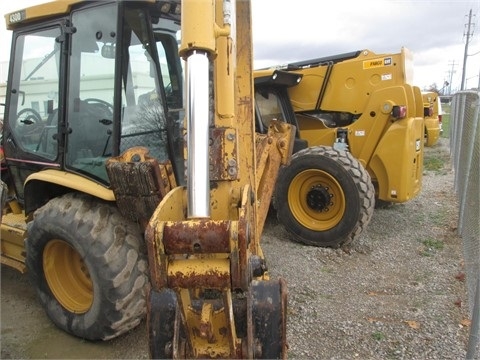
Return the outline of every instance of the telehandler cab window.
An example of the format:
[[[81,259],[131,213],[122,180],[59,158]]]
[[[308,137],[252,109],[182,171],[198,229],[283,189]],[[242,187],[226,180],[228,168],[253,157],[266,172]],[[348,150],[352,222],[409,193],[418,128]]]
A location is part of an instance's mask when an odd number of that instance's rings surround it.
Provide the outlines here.
[[[266,133],[269,126],[271,120],[275,119],[276,120],[286,121],[281,102],[278,96],[275,92],[266,89],[264,90],[256,91],[255,95],[256,113],[259,121],[257,121],[257,131],[261,133]]]
[[[25,152],[53,161],[57,156],[57,143],[56,138],[58,122],[54,111],[58,106],[60,44],[55,41],[60,34],[60,28],[49,29],[18,36],[15,42],[15,50],[9,114],[8,122],[15,139],[15,143]]]

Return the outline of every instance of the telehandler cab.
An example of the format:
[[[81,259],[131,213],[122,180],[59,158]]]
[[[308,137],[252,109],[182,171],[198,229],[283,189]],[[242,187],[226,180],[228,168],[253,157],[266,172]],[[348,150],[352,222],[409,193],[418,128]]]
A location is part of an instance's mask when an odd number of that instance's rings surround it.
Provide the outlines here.
[[[1,263],[28,273],[46,313],[58,327],[78,337],[92,340],[113,338],[137,326],[146,313],[150,356],[156,358],[285,358],[287,289],[284,279],[270,280],[260,240],[279,167],[290,160],[296,127],[283,122],[272,122],[263,134],[255,134],[253,98],[251,12],[249,0],[177,0],[99,1],[60,0],[6,14],[7,28],[14,31],[7,88],[3,142],[6,170],[2,169],[2,189],[8,189],[2,209],[1,240]]]
[[[369,223],[374,207],[384,203],[398,203],[410,200],[420,192],[422,178],[424,125],[422,96],[418,87],[410,85],[412,65],[411,56],[406,48],[398,54],[378,54],[365,50],[305,61],[255,71],[255,88],[257,131],[263,132],[271,119],[283,120],[297,127],[297,135],[292,161],[280,169],[273,200],[279,221],[291,235],[293,240],[309,245],[332,247],[346,246],[359,236]]]

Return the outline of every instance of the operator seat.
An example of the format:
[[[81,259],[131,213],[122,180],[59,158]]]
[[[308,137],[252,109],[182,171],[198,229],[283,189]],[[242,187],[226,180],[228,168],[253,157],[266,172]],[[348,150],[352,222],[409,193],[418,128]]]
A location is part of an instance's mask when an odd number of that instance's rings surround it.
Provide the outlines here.
[[[108,150],[112,131],[112,121],[113,115],[108,111],[106,106],[95,103],[90,103],[81,100],[77,100],[71,113],[68,119],[68,127],[69,131],[68,140],[68,149],[67,156],[71,163],[80,158],[104,157],[111,155],[111,151]]]

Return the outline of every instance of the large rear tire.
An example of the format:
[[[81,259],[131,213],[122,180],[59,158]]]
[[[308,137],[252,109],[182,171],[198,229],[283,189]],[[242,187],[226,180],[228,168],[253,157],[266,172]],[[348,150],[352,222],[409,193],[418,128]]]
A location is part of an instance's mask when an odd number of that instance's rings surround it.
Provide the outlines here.
[[[293,240],[304,244],[322,247],[338,247],[350,244],[366,227],[371,219],[375,202],[375,193],[370,176],[363,166],[348,152],[336,150],[330,147],[320,146],[302,150],[294,154],[290,164],[280,169],[275,190],[275,205],[278,220],[292,236]]]
[[[52,200],[35,212],[34,219],[29,225],[26,246],[26,263],[29,275],[42,305],[50,319],[60,328],[73,335],[90,340],[107,340],[122,334],[138,325],[146,313],[146,298],[149,287],[146,253],[142,235],[138,226],[122,217],[115,206],[82,194],[68,194]]]

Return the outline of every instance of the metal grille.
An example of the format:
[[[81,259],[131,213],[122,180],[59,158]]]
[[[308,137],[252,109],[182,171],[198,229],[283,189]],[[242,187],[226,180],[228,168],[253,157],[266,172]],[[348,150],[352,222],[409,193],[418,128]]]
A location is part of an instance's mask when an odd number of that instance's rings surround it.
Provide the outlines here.
[[[472,315],[472,321],[469,342],[467,352],[467,359],[480,359],[480,353],[480,188],[479,184],[480,164],[480,92],[462,91],[453,96],[450,120],[450,145],[452,162],[455,172],[455,189],[459,202],[459,218],[458,231],[462,238],[467,281],[470,311]]]

